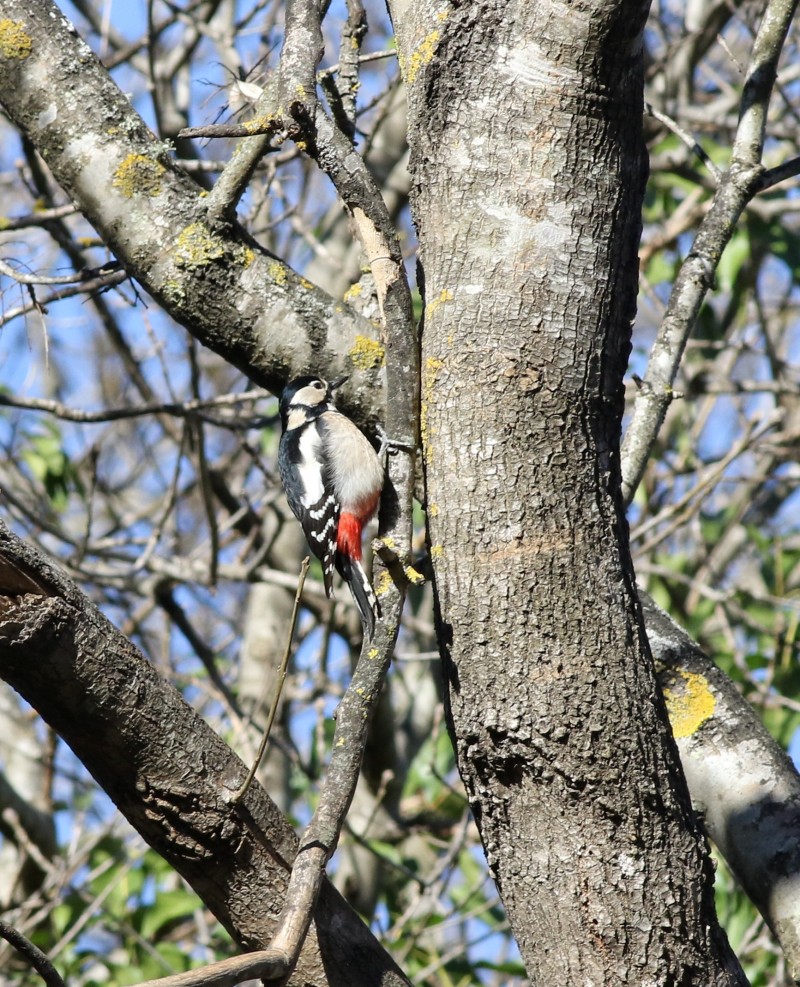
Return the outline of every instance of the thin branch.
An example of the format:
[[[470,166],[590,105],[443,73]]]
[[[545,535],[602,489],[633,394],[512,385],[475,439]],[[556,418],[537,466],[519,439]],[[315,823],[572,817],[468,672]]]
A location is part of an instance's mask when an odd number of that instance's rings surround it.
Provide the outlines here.
[[[16,270],[4,261],[0,259],[0,272],[20,284],[29,285],[63,285],[89,282],[120,271],[120,266],[118,262],[114,261],[95,269],[80,271],[72,274],[59,276],[50,276],[25,274]]]
[[[675,120],[656,108],[650,102],[644,102],[645,111],[667,127],[672,132],[699,158],[712,174],[718,184],[722,179],[722,173],[692,134],[684,129]]]
[[[42,978],[48,987],[65,987],[65,983],[46,955],[20,932],[0,920],[0,936],[4,939],[21,955],[30,962],[34,969]]]
[[[762,192],[790,178],[800,175],[800,157],[795,157],[787,161],[764,172],[761,177],[758,184],[758,191]]]
[[[2,233],[6,233],[32,227],[45,226],[54,220],[61,219],[76,214],[79,210],[74,203],[39,210],[19,217],[3,217]]]
[[[94,412],[70,408],[66,405],[54,400],[33,398],[23,399],[0,393],[0,405],[19,409],[49,413],[61,419],[81,424],[93,424],[160,414],[166,414],[181,418],[195,417],[199,411],[206,409],[224,407],[266,399],[273,396],[270,392],[263,389],[254,389],[237,394],[227,394],[208,399],[187,401],[182,403],[172,402],[142,405],[128,408],[106,409]]]
[[[51,303],[82,294],[90,295],[95,292],[102,291],[128,280],[129,276],[124,270],[119,270],[110,274],[99,276],[91,280],[82,282],[80,284],[54,291],[42,300],[34,298],[27,304],[6,310],[0,317],[0,327],[7,325],[14,319],[22,315],[26,315],[32,312],[46,313],[48,307]]]

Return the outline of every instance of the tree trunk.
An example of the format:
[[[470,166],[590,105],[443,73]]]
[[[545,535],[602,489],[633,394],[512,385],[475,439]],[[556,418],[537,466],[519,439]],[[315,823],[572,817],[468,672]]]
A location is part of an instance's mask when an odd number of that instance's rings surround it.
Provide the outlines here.
[[[643,3],[609,1],[586,8],[556,3],[495,3],[437,14],[424,4],[392,7],[409,94],[414,213],[419,232],[426,301],[422,354],[422,431],[429,527],[452,730],[459,762],[487,855],[533,984],[730,984],[746,982],[714,917],[711,866],[691,809],[643,632],[621,503],[618,454],[625,368],[637,286],[637,250],[646,167],[641,131]]]

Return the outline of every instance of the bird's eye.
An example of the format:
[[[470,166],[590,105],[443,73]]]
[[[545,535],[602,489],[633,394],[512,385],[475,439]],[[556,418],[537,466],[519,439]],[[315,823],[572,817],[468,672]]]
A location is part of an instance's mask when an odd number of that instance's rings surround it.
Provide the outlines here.
[[[315,381],[313,385],[317,390],[324,389],[324,384],[320,381]]]

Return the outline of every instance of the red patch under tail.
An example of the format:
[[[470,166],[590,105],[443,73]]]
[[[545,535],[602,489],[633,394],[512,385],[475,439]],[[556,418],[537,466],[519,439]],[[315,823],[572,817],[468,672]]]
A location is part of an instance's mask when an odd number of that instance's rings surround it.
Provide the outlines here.
[[[360,561],[362,557],[362,540],[363,520],[351,513],[344,512],[340,515],[337,534],[337,551],[343,555],[354,560]]]

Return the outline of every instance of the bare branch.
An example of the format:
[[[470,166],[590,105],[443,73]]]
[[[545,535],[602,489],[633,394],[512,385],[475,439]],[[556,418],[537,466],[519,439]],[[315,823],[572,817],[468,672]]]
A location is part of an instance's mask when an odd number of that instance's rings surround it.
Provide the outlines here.
[[[17,952],[28,960],[36,971],[42,978],[48,987],[66,987],[63,980],[45,954],[22,934],[12,927],[0,920],[0,936],[12,945]]]
[[[121,266],[116,262],[112,262],[100,268],[81,271],[73,274],[57,276],[50,276],[25,274],[15,269],[4,261],[0,259],[0,273],[10,277],[18,283],[26,285],[52,285],[80,283],[102,279],[119,271]]]
[[[700,808],[708,831],[748,894],[780,939],[794,980],[800,971],[800,845],[796,839],[800,820],[800,777],[784,752],[780,749],[751,706],[731,682],[672,619],[645,594],[641,595],[647,630],[693,802]]]
[[[722,178],[722,173],[692,134],[687,131],[669,116],[656,108],[650,102],[644,102],[645,111],[661,122],[681,140],[703,163],[713,176],[718,184]]]
[[[696,238],[675,282],[660,330],[652,348],[646,376],[635,403],[633,416],[622,445],[621,460],[624,500],[629,504],[639,484],[652,448],[673,397],[673,387],[685,346],[703,302],[711,286],[723,252],[746,205],[759,192],[763,169],[761,159],[766,112],[779,57],[798,0],[771,0],[764,12],[755,43],[742,98],[742,109],[730,168],[721,181],[709,211],[700,226]]]
[[[214,398],[193,400],[180,403],[167,402],[123,408],[107,409],[94,412],[70,408],[61,402],[53,400],[33,398],[23,399],[0,393],[0,406],[12,407],[20,409],[49,413],[61,419],[82,424],[93,424],[161,414],[167,414],[179,418],[195,417],[205,409],[233,406],[265,399],[273,396],[270,392],[260,388],[236,394],[220,395]],[[248,428],[253,423],[248,422]]]

